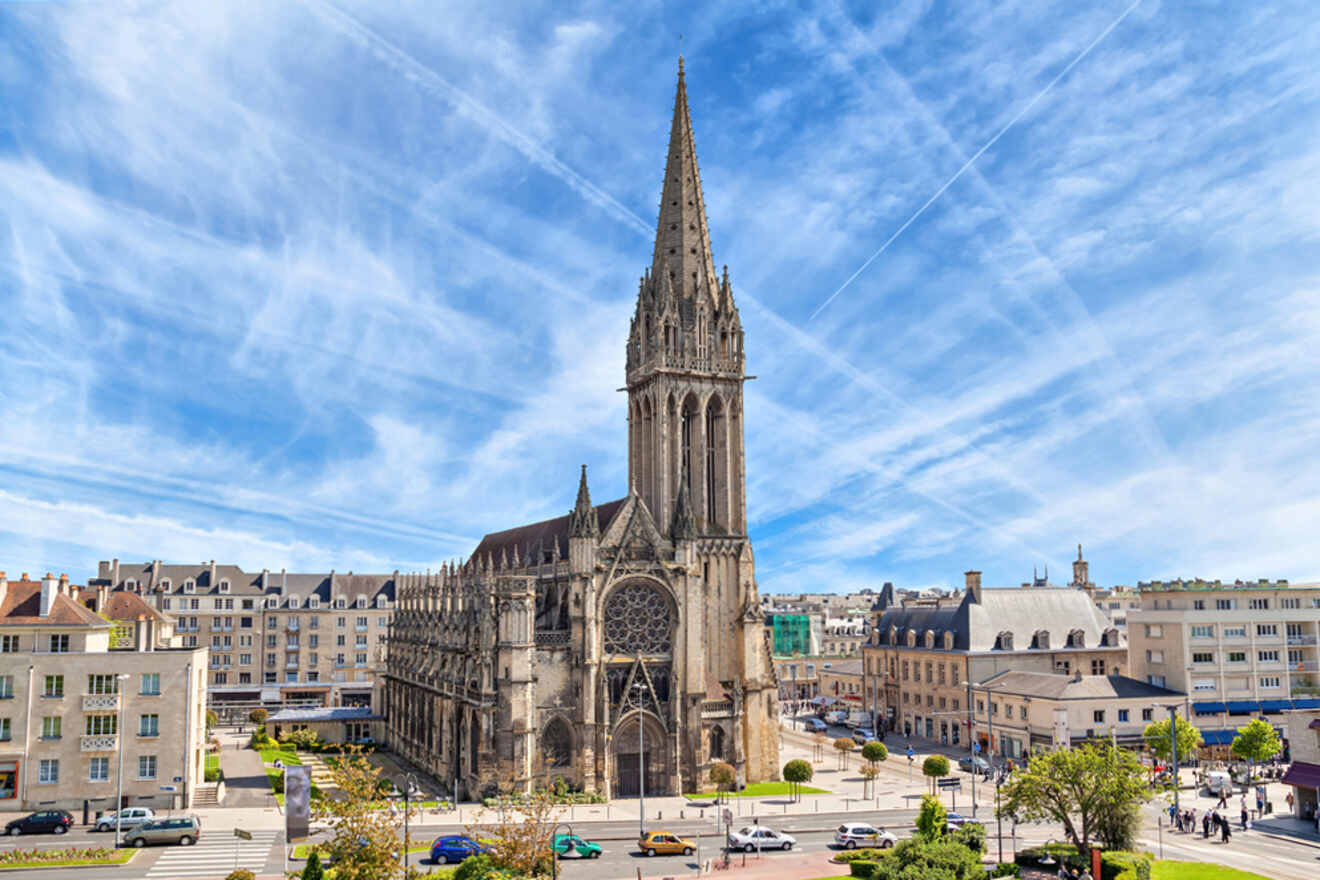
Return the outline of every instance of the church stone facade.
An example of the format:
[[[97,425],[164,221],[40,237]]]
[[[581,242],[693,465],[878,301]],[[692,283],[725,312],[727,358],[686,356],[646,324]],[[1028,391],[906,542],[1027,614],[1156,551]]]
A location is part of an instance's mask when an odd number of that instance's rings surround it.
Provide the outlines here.
[[[727,271],[715,272],[681,62],[652,265],[642,277],[627,347],[629,493],[621,499],[593,506],[584,465],[574,508],[567,516],[487,535],[467,560],[428,574],[402,578],[389,645],[384,701],[390,746],[467,797],[547,787],[559,778],[577,787],[615,797],[636,795],[643,779],[647,795],[710,790],[709,768],[724,760],[748,783],[778,778],[778,692],[758,600],[746,520],[743,427],[744,338]]]

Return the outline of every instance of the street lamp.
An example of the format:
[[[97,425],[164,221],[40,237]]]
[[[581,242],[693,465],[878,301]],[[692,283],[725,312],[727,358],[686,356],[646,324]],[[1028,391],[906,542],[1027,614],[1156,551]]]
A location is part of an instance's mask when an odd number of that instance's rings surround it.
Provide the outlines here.
[[[643,700],[646,689],[644,682],[636,681],[632,684],[632,689],[638,696],[639,753],[638,762],[639,804],[639,838],[645,835],[644,823],[645,811],[645,787],[644,764],[645,759],[644,740],[644,704]]]
[[[993,714],[991,710],[991,695],[989,686],[982,686],[987,696],[988,750],[987,755],[988,767],[993,773],[994,763]],[[999,861],[1003,863],[1002,840],[1002,817],[1000,813],[1000,779],[999,774],[995,772],[995,804],[999,857]],[[971,696],[974,686],[969,680],[962,683],[968,688],[969,698],[969,713],[974,719],[973,706]],[[975,773],[973,773],[973,815],[975,815],[975,800],[974,795]],[[974,731],[969,728],[969,736],[975,744]],[[975,772],[975,763],[972,768]]]
[[[570,841],[574,834],[571,824],[561,822],[556,824],[552,830],[551,837],[552,880],[557,880],[557,865],[559,854],[558,850],[555,845],[555,841],[559,827],[567,827]],[[564,849],[567,853],[568,846]]]
[[[404,799],[405,809],[404,814],[405,836],[405,843],[403,855],[403,864],[405,876],[407,874],[410,845],[409,817],[411,792],[415,785],[415,776],[410,772],[405,775],[404,784]]]
[[[116,833],[115,844],[116,850],[121,844],[121,840],[123,805],[123,757],[125,733],[123,724],[124,716],[124,707],[126,700],[123,683],[131,677],[127,674],[116,674],[116,689],[119,699],[119,714],[117,728],[118,740],[117,744],[118,748],[117,792],[116,803]]]

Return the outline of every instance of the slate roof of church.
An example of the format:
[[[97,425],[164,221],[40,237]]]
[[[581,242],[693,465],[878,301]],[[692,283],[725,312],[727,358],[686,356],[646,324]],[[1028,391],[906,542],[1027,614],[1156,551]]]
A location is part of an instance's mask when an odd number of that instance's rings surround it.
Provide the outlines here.
[[[483,562],[488,552],[492,561],[498,564],[502,551],[511,565],[515,546],[524,564],[528,561],[529,551],[534,551],[539,545],[549,551],[558,540],[561,555],[566,555],[568,551],[569,524],[571,513],[562,516],[485,535],[473,553],[473,559]],[[625,501],[626,497],[595,506],[600,529],[604,532]]]

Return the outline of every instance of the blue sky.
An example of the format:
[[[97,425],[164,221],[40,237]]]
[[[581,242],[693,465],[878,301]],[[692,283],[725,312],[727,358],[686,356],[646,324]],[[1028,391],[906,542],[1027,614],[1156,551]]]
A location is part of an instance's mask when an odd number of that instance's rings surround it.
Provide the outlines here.
[[[0,3],[0,381],[1,569],[90,575],[98,559],[220,560],[258,569],[390,571],[431,567],[469,552],[483,533],[567,511],[584,461],[598,501],[625,491],[624,343],[639,276],[649,264],[681,32],[716,265],[728,264],[747,337],[747,497],[762,592],[956,584],[973,567],[992,585],[1015,585],[1040,564],[1060,583],[1080,541],[1100,584],[1179,576],[1320,579],[1314,546],[1320,507],[1320,20],[1313,3],[1026,2],[837,4],[359,3],[310,0],[300,3]]]

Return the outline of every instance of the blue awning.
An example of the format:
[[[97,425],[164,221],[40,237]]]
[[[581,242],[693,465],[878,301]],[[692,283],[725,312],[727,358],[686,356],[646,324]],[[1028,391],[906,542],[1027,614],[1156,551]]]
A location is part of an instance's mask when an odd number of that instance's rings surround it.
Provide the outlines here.
[[[1293,707],[1296,709],[1311,709],[1320,708],[1320,699],[1297,699],[1293,701]]]
[[[1226,711],[1226,704],[1222,702],[1194,702],[1192,705],[1194,712],[1199,715],[1208,714],[1218,714]]]
[[[1292,710],[1294,701],[1279,699],[1274,700],[1262,700],[1260,704],[1262,712],[1278,712]]]
[[[1227,703],[1227,709],[1230,714],[1252,714],[1260,711],[1258,701],[1231,701]]]
[[[1230,745],[1238,733],[1234,730],[1201,730],[1202,738],[1205,745]]]

